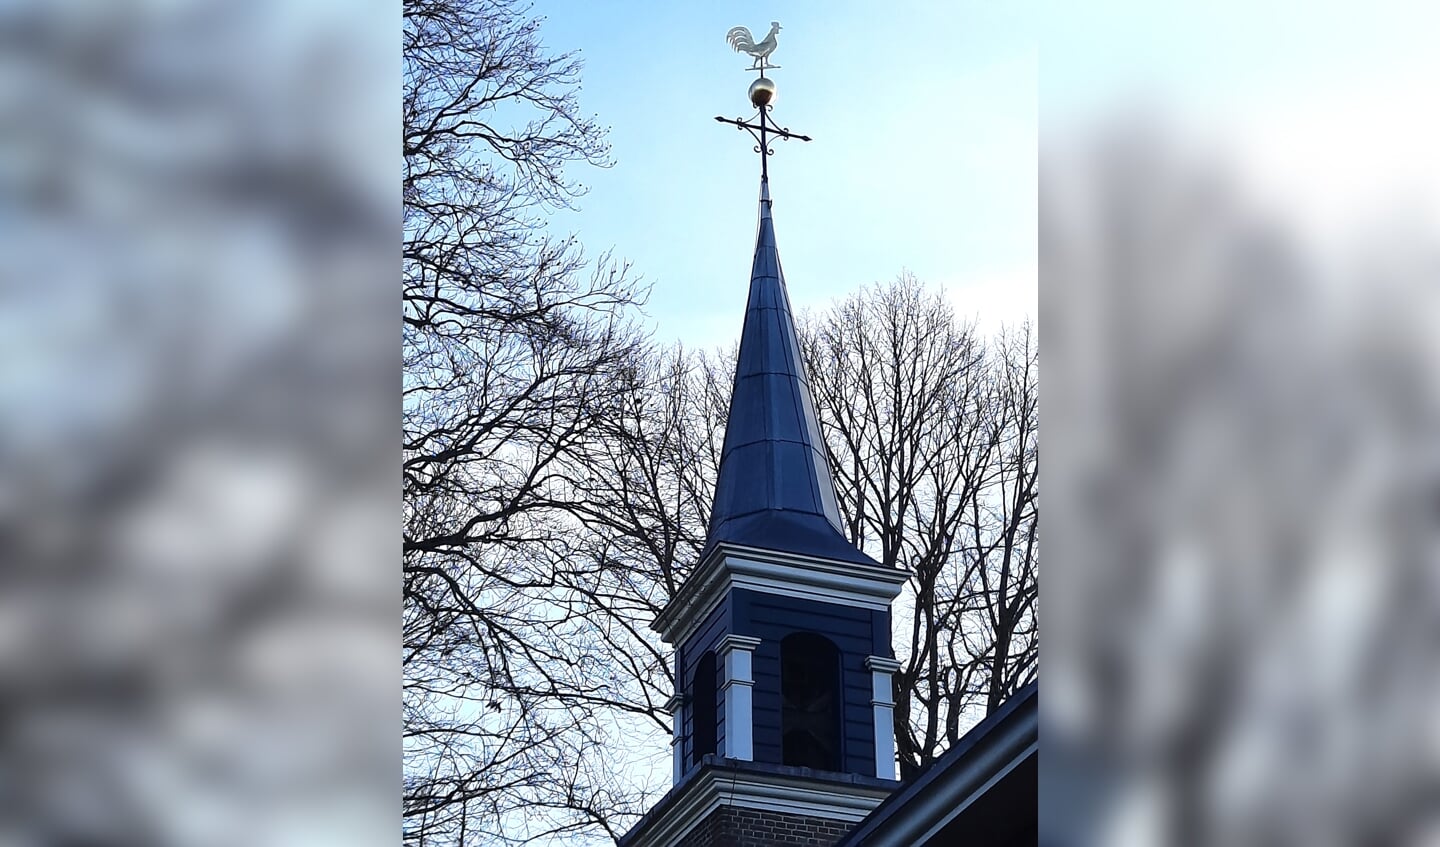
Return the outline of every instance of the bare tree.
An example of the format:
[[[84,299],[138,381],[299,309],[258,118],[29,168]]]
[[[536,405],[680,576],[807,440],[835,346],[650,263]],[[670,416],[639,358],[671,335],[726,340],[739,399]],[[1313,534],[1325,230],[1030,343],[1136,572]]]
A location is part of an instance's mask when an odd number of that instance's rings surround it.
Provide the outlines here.
[[[638,360],[628,397],[608,423],[606,438],[597,442],[587,458],[588,475],[579,488],[584,503],[578,510],[600,553],[645,606],[634,622],[651,621],[682,583],[703,545],[714,482],[717,472],[728,397],[728,375],[720,376],[713,361],[677,346]]]
[[[972,327],[960,323],[947,303],[908,273],[890,284],[863,290],[807,322],[803,334],[812,383],[850,538],[886,566],[907,568],[915,574],[897,609],[896,629],[904,665],[896,677],[897,750],[903,775],[914,772],[957,740],[964,730],[1035,676],[1037,663],[1037,396],[1035,343],[1029,326],[1003,333],[986,346]]]
[[[537,36],[538,23],[506,0],[407,0],[404,7],[404,539],[403,544],[404,838],[414,844],[521,841],[586,831],[611,831],[618,816],[637,810],[638,796],[608,766],[614,712],[656,716],[613,670],[614,653],[592,606],[618,593],[597,585],[607,568],[579,528],[586,461],[611,434],[616,413],[624,409],[646,345],[629,318],[644,293],[611,261],[587,262],[575,243],[541,235],[540,212],[569,203],[581,190],[564,172],[570,163],[605,164],[606,150],[600,129],[579,115],[575,95],[580,65],[569,55],[546,55]]]

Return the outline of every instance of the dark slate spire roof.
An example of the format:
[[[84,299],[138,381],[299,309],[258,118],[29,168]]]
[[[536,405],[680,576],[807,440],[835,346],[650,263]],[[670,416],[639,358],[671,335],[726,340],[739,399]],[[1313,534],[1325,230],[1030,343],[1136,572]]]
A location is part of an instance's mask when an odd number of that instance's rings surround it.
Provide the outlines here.
[[[776,245],[767,183],[762,180],[759,229],[731,402],[704,556],[721,542],[873,565],[874,561],[848,542],[843,535],[834,486],[803,363]]]

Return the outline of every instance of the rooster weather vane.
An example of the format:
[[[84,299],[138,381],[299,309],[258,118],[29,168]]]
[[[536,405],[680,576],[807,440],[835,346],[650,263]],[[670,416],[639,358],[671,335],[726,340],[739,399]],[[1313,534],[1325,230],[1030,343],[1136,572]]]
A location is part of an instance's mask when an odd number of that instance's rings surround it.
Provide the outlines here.
[[[768,156],[774,153],[769,144],[771,135],[788,141],[793,138],[808,142],[812,139],[775,124],[769,117],[776,91],[775,83],[764,74],[766,70],[780,68],[768,61],[777,46],[777,37],[782,28],[779,22],[772,22],[768,34],[757,43],[747,28],[742,26],[733,27],[726,34],[727,43],[737,52],[743,52],[755,58],[749,70],[757,71],[759,75],[749,88],[749,100],[757,110],[757,115],[748,122],[740,118],[732,119],[716,116],[715,120],[735,126],[739,129],[749,131],[756,141],[755,151],[761,155],[762,169],[762,181],[768,183]]]
[[[727,41],[736,52],[743,52],[755,57],[755,62],[750,69],[762,71],[768,68],[779,68],[767,63],[768,56],[777,48],[777,36],[782,28],[778,21],[773,21],[766,37],[756,44],[748,28],[741,26],[732,27],[726,34]]]

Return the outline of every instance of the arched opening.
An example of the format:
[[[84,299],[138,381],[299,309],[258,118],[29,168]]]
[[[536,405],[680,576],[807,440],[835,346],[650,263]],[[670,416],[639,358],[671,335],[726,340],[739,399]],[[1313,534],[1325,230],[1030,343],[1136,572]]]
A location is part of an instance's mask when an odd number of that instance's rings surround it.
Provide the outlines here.
[[[691,690],[692,749],[690,762],[693,766],[705,755],[715,753],[717,744],[716,657],[714,651],[706,651],[697,663],[692,676]]]
[[[838,648],[828,639],[813,633],[794,633],[781,641],[782,751],[783,764],[832,771],[841,771],[841,716],[840,656]]]

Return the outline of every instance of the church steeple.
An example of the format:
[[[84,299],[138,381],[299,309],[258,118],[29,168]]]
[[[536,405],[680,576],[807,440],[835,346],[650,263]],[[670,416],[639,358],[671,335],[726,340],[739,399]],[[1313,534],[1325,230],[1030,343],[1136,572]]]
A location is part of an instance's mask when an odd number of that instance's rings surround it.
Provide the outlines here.
[[[703,558],[721,542],[865,564],[876,563],[844,538],[835,490],[800,348],[776,243],[768,180],[762,180],[758,231],[729,415]]]
[[[693,843],[729,843],[735,832],[768,832],[758,843],[784,843],[805,828],[829,844],[876,805],[895,785],[892,675],[899,667],[890,647],[890,604],[910,574],[879,565],[846,540],[778,253],[769,191],[768,160],[772,138],[810,140],[769,119],[776,87],[765,75],[780,26],[776,22],[758,44],[743,26],[727,33],[730,45],[757,58],[749,98],[758,113],[751,121],[716,119],[752,132],[762,159],[759,222],[735,378],[706,544],[689,575],[651,626],[675,649],[672,713],[673,790],[623,838],[624,847],[657,847]]]

